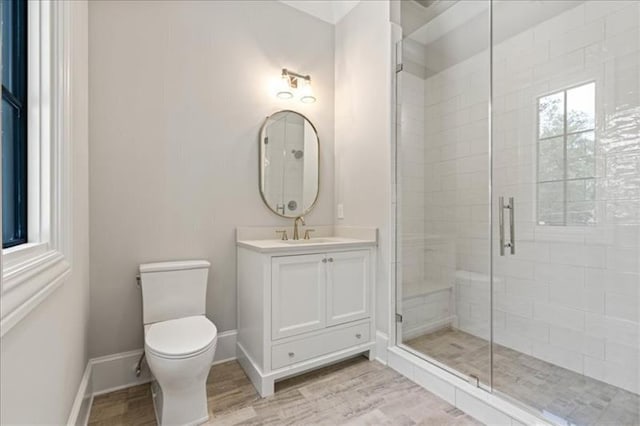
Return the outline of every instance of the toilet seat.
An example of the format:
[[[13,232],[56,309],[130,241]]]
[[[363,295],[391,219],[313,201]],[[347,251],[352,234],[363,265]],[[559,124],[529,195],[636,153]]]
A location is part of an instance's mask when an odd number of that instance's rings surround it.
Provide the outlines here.
[[[158,357],[167,358],[187,358],[196,356],[206,351],[216,342],[217,332],[215,325],[204,316],[198,315],[154,323],[145,327],[145,349]]]

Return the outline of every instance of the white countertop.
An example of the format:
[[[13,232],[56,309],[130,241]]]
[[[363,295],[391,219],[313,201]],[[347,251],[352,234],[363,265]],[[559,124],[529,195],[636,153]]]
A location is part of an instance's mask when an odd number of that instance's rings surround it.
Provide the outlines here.
[[[236,242],[237,246],[264,253],[278,252],[283,253],[311,253],[320,250],[328,250],[356,248],[360,247],[367,248],[377,245],[377,229],[370,227],[361,227],[326,225],[310,225],[299,229],[299,235],[303,236],[306,229],[313,229],[313,236],[308,240],[292,240],[291,237],[294,233],[292,227],[239,227],[236,231]],[[290,238],[285,241],[278,239],[276,231],[286,230]]]
[[[316,249],[335,249],[359,247],[368,247],[376,245],[376,239],[361,239],[331,236],[333,237],[318,237],[307,240],[288,240],[284,241],[279,239],[255,240],[237,240],[237,246],[246,248],[260,252],[291,252],[310,251]]]

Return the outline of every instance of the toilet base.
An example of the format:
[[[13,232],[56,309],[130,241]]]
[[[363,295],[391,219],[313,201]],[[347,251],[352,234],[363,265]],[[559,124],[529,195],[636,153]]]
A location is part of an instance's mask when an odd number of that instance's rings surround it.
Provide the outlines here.
[[[167,401],[164,397],[162,389],[155,379],[151,385],[152,398],[157,422],[159,426],[172,426],[176,425],[185,426],[196,426],[207,422],[209,418],[206,398],[199,398],[192,392],[183,395],[178,394],[170,396]],[[203,395],[202,391],[197,394]],[[206,389],[203,394],[206,395]]]
[[[145,340],[145,348],[146,358],[153,377],[152,392],[157,421],[160,426],[169,426],[198,425],[207,421],[209,416],[206,386],[208,376],[214,357],[217,344],[217,336],[215,336],[210,344],[195,354],[185,357],[165,357],[157,354],[150,350]]]

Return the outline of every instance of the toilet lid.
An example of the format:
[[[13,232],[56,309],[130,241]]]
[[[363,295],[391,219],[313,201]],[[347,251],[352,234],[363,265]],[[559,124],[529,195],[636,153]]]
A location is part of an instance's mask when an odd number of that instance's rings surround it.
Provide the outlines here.
[[[183,356],[199,352],[208,347],[213,341],[217,334],[217,329],[213,323],[203,316],[193,316],[183,318],[159,322],[153,324],[147,329],[145,337],[145,344],[152,352],[170,357]]]

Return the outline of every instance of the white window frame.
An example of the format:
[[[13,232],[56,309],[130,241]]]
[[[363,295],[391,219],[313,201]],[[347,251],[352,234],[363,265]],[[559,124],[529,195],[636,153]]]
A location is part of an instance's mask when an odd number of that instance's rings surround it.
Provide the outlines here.
[[[70,181],[71,160],[70,141],[71,100],[69,86],[70,59],[69,42],[70,5],[68,1],[39,0],[29,1],[28,10],[28,219],[28,243],[2,250],[2,280],[0,284],[0,338],[51,294],[64,282],[70,273],[71,236]]]
[[[540,119],[539,102],[542,98],[560,93],[564,93],[564,129],[562,134],[550,138],[554,138],[562,136],[564,145],[566,150],[567,139],[570,135],[592,131],[594,134],[594,143],[597,151],[598,141],[598,129],[597,124],[599,119],[597,105],[598,105],[599,83],[597,79],[593,78],[581,82],[572,84],[561,89],[550,91],[537,97],[535,101],[536,121],[536,173],[535,196],[535,223],[536,229],[540,229],[542,233],[548,228],[561,232],[575,233],[577,231],[588,230],[596,226],[599,215],[597,209],[597,196],[593,203],[596,210],[594,215],[595,222],[591,224],[577,224],[567,223],[566,218],[567,211],[566,188],[567,182],[577,180],[583,180],[592,179],[597,182],[598,176],[597,170],[598,154],[593,154],[595,163],[593,176],[585,178],[571,179],[566,178],[567,168],[565,153],[564,175],[563,179],[552,181],[539,181],[540,141],[548,138],[540,139],[539,134]],[[594,126],[592,130],[585,130],[571,133],[567,132],[566,113],[567,115],[567,91],[590,84],[594,84],[594,106],[596,107],[594,113]],[[539,218],[539,184],[549,182],[563,182],[564,186],[564,201],[563,214],[565,219],[563,224],[552,224],[540,223]]]

